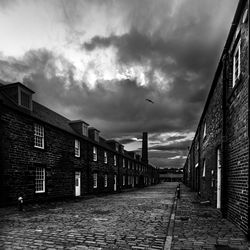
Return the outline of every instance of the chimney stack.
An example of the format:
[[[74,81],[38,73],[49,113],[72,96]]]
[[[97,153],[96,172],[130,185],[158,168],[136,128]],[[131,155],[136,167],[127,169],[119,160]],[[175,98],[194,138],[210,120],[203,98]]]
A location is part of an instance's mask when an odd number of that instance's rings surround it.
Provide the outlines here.
[[[147,132],[143,132],[142,147],[142,159],[141,159],[143,163],[148,164],[148,134]]]

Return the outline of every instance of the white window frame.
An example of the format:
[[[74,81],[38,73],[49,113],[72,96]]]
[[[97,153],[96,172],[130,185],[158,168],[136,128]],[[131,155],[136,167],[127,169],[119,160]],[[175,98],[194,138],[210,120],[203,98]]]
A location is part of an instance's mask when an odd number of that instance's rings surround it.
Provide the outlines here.
[[[207,126],[205,121],[203,128],[203,139],[206,137],[207,133]]]
[[[125,168],[125,158],[123,158],[123,168]]]
[[[97,161],[98,157],[97,156],[97,147],[95,146],[93,146],[93,161]]]
[[[235,86],[237,81],[240,77],[241,71],[241,47],[240,49],[241,45],[241,39],[239,39],[239,40],[236,47],[234,52],[233,55],[233,80],[232,87],[234,87]],[[238,62],[237,69],[237,76],[236,73],[236,61]]]
[[[80,141],[77,139],[75,139],[75,157],[80,157]]]
[[[118,156],[114,155],[114,166],[117,166],[117,157]]]
[[[107,151],[104,151],[104,163],[107,164],[108,162]]]
[[[34,126],[34,147],[44,149],[44,126],[43,126],[39,124],[35,123]]]
[[[107,187],[108,185],[108,175],[106,173],[104,176],[104,187]]]
[[[97,173],[93,173],[93,188],[97,188],[98,184],[98,177]]]
[[[204,160],[203,163],[203,168],[202,177],[205,177],[206,175],[206,160]]]
[[[45,168],[43,167],[36,167],[35,180],[35,193],[44,193],[45,191]]]

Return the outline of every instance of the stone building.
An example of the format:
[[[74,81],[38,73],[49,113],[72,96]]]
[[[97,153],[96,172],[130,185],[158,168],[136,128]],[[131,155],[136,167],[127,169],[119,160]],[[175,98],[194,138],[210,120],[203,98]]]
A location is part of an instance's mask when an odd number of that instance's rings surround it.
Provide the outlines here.
[[[249,1],[245,0],[240,0],[237,8],[229,34],[215,74],[205,106],[184,167],[184,182],[199,194],[201,199],[210,201],[213,206],[221,210],[223,215],[249,235],[249,204],[250,200],[249,193],[249,130],[250,126],[249,121],[249,21],[248,13]]]
[[[81,120],[72,121],[32,100],[33,91],[20,83],[6,84],[0,84],[0,200],[1,205],[16,203],[19,195],[23,196],[25,202],[32,202],[79,197],[90,194],[118,192],[124,189],[158,183],[158,174],[156,169],[147,163],[143,162],[139,156],[132,152],[127,152],[122,145],[115,141],[106,140],[100,136],[100,131]]]

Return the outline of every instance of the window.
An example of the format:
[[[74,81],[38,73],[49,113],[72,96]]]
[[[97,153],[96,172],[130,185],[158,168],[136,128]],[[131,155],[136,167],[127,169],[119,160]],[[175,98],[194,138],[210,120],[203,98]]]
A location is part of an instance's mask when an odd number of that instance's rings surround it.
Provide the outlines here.
[[[236,83],[240,76],[240,66],[241,68],[240,61],[240,51],[241,53],[240,48],[241,40],[239,40],[234,52],[233,57],[233,84],[232,86],[234,87]]]
[[[206,122],[204,123],[203,132],[203,138],[205,138],[207,134]]]
[[[38,193],[44,193],[45,191],[45,168],[39,167],[36,168],[35,183],[35,192]]]
[[[108,178],[107,174],[105,174],[104,179],[104,187],[107,187],[108,185]]]
[[[21,106],[26,107],[24,108],[30,109],[31,107],[31,96],[23,91],[21,89]]]
[[[94,132],[94,140],[98,142],[99,142],[99,133],[96,129]]]
[[[76,139],[75,142],[75,155],[76,157],[80,157],[80,141]]]
[[[215,185],[214,172],[214,170],[211,170],[211,187],[214,187]]]
[[[123,168],[125,168],[125,159],[123,157]]]
[[[93,188],[97,188],[97,173],[94,173],[93,176]]]
[[[38,124],[35,124],[34,129],[34,147],[41,148],[43,149],[44,147],[44,127]]]
[[[128,169],[130,169],[130,166],[131,162],[129,160],[128,162]]]
[[[125,186],[125,175],[123,175],[123,186]]]
[[[118,165],[117,164],[117,157],[118,156],[114,155],[114,166]]]
[[[104,151],[104,162],[106,165],[108,161],[107,157],[107,153],[108,152]]]
[[[82,133],[84,136],[88,136],[88,129],[87,125],[83,124],[82,125]]]
[[[203,164],[203,168],[202,177],[205,177],[206,175],[206,161],[204,160]]]
[[[248,19],[248,9],[246,9],[243,16],[242,21],[242,23],[247,23]]]
[[[118,143],[115,143],[115,150],[118,151],[119,151],[119,147]]]
[[[97,161],[97,149],[94,145],[93,148],[93,161]]]

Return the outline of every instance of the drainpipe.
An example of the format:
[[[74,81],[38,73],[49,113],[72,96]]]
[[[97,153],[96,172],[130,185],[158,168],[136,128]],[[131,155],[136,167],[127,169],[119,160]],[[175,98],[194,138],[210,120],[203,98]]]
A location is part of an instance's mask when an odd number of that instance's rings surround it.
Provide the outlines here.
[[[250,121],[249,123],[250,115],[250,102],[249,98],[250,94],[250,90],[249,73],[250,73],[249,66],[249,54],[250,56],[249,49],[249,28],[250,24],[249,15],[250,0],[248,0],[248,145],[249,153],[248,160],[248,164],[249,166],[250,154]],[[250,183],[250,170],[248,167],[248,237],[250,240],[250,195],[249,191]]]
[[[198,168],[197,173],[198,177],[197,175],[198,181],[198,188],[197,192],[199,197],[200,195],[200,190],[201,190],[200,186],[201,180],[200,182],[201,174],[200,176],[201,170],[200,172],[201,166],[201,162],[200,158],[201,154],[201,150],[200,135],[200,128],[199,125],[197,130],[198,130],[197,136],[198,140]]]
[[[226,148],[227,141],[226,134],[226,108],[227,96],[228,76],[227,72],[228,70],[228,61],[229,57],[227,48],[224,48],[224,50],[223,55],[224,53],[223,60],[222,70],[223,72],[223,77],[222,98],[222,137],[221,154],[222,168],[221,189],[221,209],[223,217],[226,217],[226,213],[227,193],[227,175]]]

